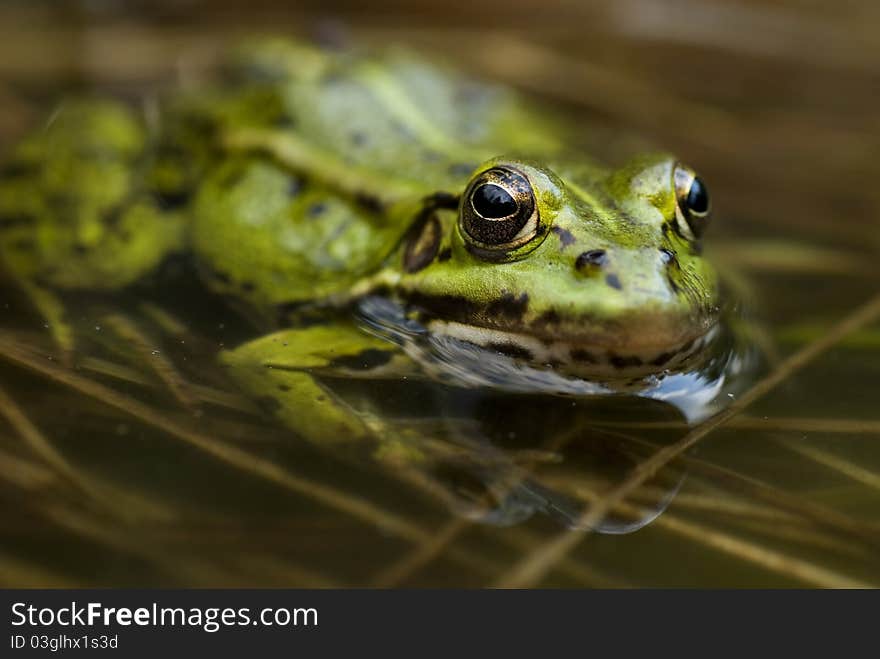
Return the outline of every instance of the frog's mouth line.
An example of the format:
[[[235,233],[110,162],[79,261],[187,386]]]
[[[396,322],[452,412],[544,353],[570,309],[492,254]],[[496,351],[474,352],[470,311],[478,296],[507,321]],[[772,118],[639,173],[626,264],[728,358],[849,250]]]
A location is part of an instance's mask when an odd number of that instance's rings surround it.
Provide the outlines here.
[[[614,378],[642,377],[668,370],[680,369],[703,351],[717,333],[717,324],[697,335],[661,348],[654,347],[639,351],[614,350],[587,343],[562,339],[547,340],[525,333],[488,328],[451,321],[432,320],[427,323],[428,330],[433,334],[447,336],[483,347],[526,362],[553,367],[560,367],[567,371],[601,377]]]

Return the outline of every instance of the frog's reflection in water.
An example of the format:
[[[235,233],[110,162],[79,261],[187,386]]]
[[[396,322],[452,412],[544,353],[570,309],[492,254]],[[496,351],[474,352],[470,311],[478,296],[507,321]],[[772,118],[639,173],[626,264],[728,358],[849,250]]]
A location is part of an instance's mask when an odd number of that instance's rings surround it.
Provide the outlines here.
[[[488,389],[464,389],[425,381],[381,382],[381,414],[376,402],[376,386],[369,399],[362,397],[364,381],[335,382],[337,392],[354,406],[372,408],[368,415],[382,419],[376,446],[353,447],[355,460],[375,460],[393,475],[436,497],[457,514],[482,523],[506,526],[520,523],[536,515],[548,516],[566,527],[576,527],[591,503],[619,484],[641,460],[661,446],[679,438],[687,424],[679,409],[667,403],[633,396],[614,396],[570,398],[540,394],[508,394]],[[685,475],[675,466],[657,473],[622,510],[615,510],[592,530],[604,533],[630,533],[653,521],[670,504]]]
[[[754,351],[722,326],[714,334],[703,359],[686,371],[641,380],[637,388],[615,390],[610,385],[567,376],[552,369],[541,369],[496,352],[453,339],[432,335],[393,304],[370,304],[368,298],[359,308],[365,328],[399,346],[418,366],[407,378],[381,380],[366,397],[360,384],[338,380],[329,386],[345,397],[355,409],[368,410],[379,446],[371,455],[389,463],[396,475],[418,472],[416,479],[460,514],[485,523],[510,526],[542,513],[569,527],[579,527],[590,505],[618,486],[651,452],[680,438],[690,427],[726,406],[753,375],[758,362]],[[674,464],[658,473],[590,530],[617,535],[636,531],[657,518],[671,502],[683,482],[684,473]]]
[[[456,439],[470,447],[472,455],[485,466],[473,471],[479,474],[496,507],[478,516],[482,521],[504,525],[514,524],[537,514],[547,515],[568,527],[577,527],[591,503],[601,498],[629,475],[639,462],[657,448],[678,438],[685,423],[677,408],[667,404],[633,396],[617,396],[572,399],[535,395],[493,395],[475,392],[466,395],[445,393],[448,405],[467,417],[446,417],[446,423],[457,431]],[[667,508],[681,485],[685,473],[670,467],[651,479],[638,493],[638,498],[627,505],[625,510],[614,510],[590,530],[612,534],[631,533],[650,523]]]

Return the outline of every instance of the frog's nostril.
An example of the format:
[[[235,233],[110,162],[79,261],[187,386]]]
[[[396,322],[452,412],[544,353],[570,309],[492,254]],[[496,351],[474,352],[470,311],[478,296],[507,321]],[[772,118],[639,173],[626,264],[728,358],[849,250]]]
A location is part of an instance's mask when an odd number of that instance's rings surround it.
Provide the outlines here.
[[[622,290],[623,286],[617,274],[613,273],[609,273],[605,278],[605,281],[607,285],[617,290]]]
[[[593,268],[603,267],[607,262],[607,254],[605,250],[601,249],[596,249],[584,252],[579,255],[575,262],[576,270],[583,271]]]

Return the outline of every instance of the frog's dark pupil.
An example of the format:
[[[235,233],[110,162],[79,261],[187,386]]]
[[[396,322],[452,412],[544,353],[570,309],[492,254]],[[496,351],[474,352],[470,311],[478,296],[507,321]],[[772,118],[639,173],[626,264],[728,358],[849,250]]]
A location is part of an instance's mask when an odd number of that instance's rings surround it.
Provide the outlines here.
[[[705,184],[699,177],[695,177],[692,182],[687,198],[687,205],[689,210],[698,214],[706,213],[709,208],[709,198],[707,188]]]
[[[472,195],[472,204],[477,213],[485,219],[501,219],[514,214],[517,209],[517,204],[513,197],[503,188],[495,184],[485,184],[476,188]]]

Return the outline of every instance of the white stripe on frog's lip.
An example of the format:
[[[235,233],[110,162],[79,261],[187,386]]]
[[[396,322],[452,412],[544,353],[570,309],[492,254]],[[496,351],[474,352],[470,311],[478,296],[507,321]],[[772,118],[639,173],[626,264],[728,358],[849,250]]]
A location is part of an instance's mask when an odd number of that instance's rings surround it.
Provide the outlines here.
[[[433,335],[450,337],[496,351],[527,363],[560,367],[568,373],[612,380],[639,378],[671,370],[679,370],[699,355],[717,333],[717,325],[711,328],[699,337],[674,345],[662,350],[623,352],[567,341],[563,339],[547,341],[525,333],[518,333],[441,320],[432,320],[427,323],[427,329]]]
[[[358,303],[357,308],[365,330],[397,344],[432,379],[455,386],[470,388],[488,387],[512,393],[542,393],[558,395],[589,396],[630,392],[654,398],[671,396],[661,385],[667,371],[676,370],[664,382],[670,381],[710,353],[706,348],[717,333],[717,326],[676,354],[664,368],[653,366],[636,373],[631,368],[616,366],[609,360],[605,366],[605,375],[595,373],[603,364],[584,364],[560,363],[558,369],[536,360],[535,355],[522,353],[515,357],[492,348],[493,341],[505,340],[515,351],[548,346],[542,340],[531,336],[442,321],[422,323],[409,317],[400,304],[387,298],[368,295]],[[673,398],[690,400],[695,383],[701,391],[706,385],[701,381],[690,384],[677,382]],[[579,346],[558,342],[560,352],[567,345],[566,354],[570,360],[572,350]],[[681,408],[681,403],[671,402]]]
[[[612,394],[630,394],[659,401],[675,407],[690,424],[704,420],[724,407],[729,398],[718,398],[724,390],[731,396],[750,381],[742,376],[754,373],[759,363],[752,347],[733,348],[724,339],[728,325],[715,324],[672,360],[675,364],[642,376],[628,377],[616,368],[610,378],[570,372],[565,367],[553,368],[515,358],[479,344],[488,336],[511,337],[510,333],[465,326],[458,326],[479,335],[468,340],[441,333],[448,325],[435,324],[436,335],[424,324],[410,317],[400,304],[386,297],[368,296],[358,301],[357,310],[364,330],[398,345],[430,378],[453,386],[471,388],[487,388],[510,393],[537,393],[566,396],[602,396]],[[526,335],[527,340],[541,340]]]

